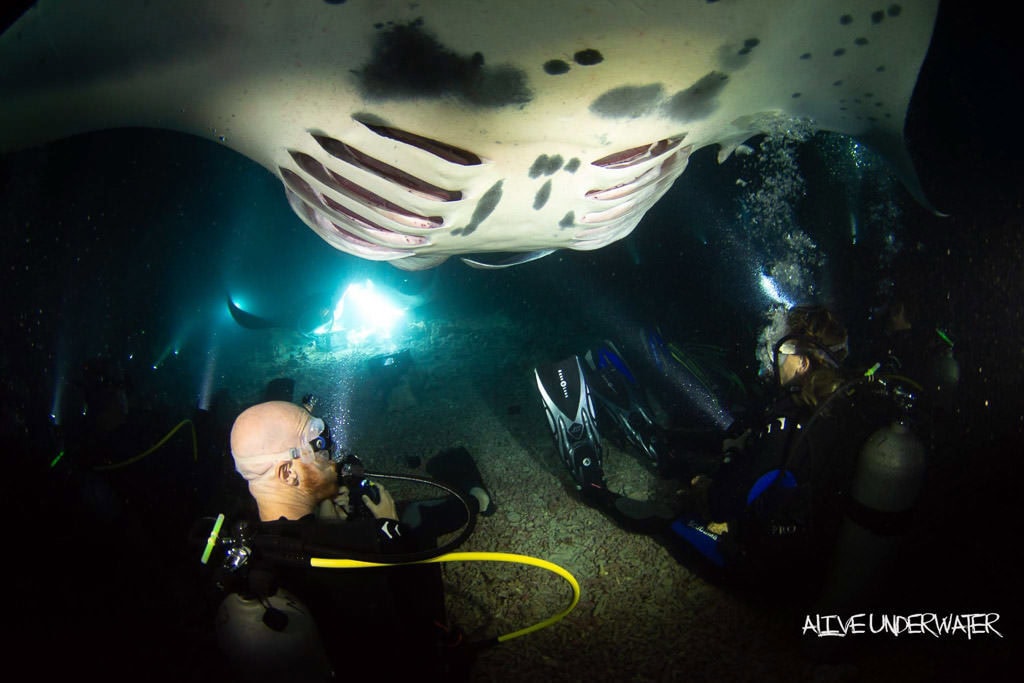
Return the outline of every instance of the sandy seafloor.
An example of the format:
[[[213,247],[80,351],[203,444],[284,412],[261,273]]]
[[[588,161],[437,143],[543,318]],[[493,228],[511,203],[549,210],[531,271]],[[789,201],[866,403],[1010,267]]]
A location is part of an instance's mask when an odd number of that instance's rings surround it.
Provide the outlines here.
[[[516,553],[548,560],[573,573],[582,588],[578,606],[559,623],[482,651],[471,680],[618,681],[934,681],[1001,680],[1005,642],[998,639],[935,638],[925,635],[848,637],[839,659],[822,662],[809,654],[814,638],[800,638],[804,617],[813,611],[781,601],[764,601],[714,581],[697,566],[683,565],[651,537],[624,531],[572,495],[569,473],[561,466],[541,408],[532,370],[537,364],[555,360],[560,349],[546,347],[544,339],[557,339],[550,320],[514,320],[497,313],[478,318],[421,320],[398,348],[408,348],[415,366],[391,389],[352,396],[352,386],[360,386],[365,352],[324,351],[283,332],[266,333],[264,350],[233,359],[247,370],[230,390],[244,404],[257,401],[267,380],[285,376],[295,381],[296,398],[309,391],[319,396],[321,413],[338,429],[339,415],[345,412],[345,445],[359,454],[370,470],[403,474],[426,474],[410,466],[410,458],[423,460],[444,447],[463,446],[473,454],[498,506],[495,515],[479,519],[475,532],[458,550]],[[474,640],[506,634],[548,618],[567,607],[572,591],[562,578],[538,568],[504,563],[474,562],[443,565],[450,619]],[[657,478],[640,459],[605,439],[605,469],[611,487],[635,498],[672,497],[675,483]],[[942,610],[944,586],[969,577],[945,575],[940,566],[911,580],[922,593],[921,611]],[[399,483],[390,487],[397,499],[420,495]],[[968,602],[975,611],[999,607]]]

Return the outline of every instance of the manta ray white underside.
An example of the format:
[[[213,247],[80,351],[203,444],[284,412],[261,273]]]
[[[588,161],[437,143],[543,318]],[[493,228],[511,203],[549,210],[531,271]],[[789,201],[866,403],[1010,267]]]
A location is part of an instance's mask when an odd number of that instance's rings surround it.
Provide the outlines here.
[[[600,1],[376,0],[175,0],[82,2],[41,0],[0,36],[0,149],[12,149],[92,130],[133,126],[173,129],[209,138],[252,158],[280,178],[295,213],[330,245],[344,252],[410,269],[430,267],[452,255],[491,252],[545,253],[555,249],[597,249],[627,235],[682,172],[693,151],[717,143],[720,161],[751,135],[795,126],[849,133],[886,155],[913,194],[921,194],[902,141],[905,115],[937,14],[937,0],[719,0]]]

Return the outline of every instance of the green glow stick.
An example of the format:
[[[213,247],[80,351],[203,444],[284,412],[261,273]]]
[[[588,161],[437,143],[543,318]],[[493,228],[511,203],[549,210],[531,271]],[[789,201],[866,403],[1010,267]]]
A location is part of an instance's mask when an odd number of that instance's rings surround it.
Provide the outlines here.
[[[206,546],[201,558],[202,564],[207,564],[210,555],[219,537],[219,533],[225,518],[224,514],[220,513],[217,518],[208,538]]]

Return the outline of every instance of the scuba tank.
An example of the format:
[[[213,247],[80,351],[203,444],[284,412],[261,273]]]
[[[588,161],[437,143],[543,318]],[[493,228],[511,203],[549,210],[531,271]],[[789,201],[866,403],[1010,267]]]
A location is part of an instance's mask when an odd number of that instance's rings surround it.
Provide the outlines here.
[[[868,438],[859,455],[850,488],[850,494],[835,550],[832,568],[826,580],[820,601],[823,613],[840,614],[854,603],[869,599],[871,587],[877,587],[896,557],[900,544],[908,529],[911,515],[923,486],[926,460],[924,443],[909,429],[904,419],[899,419],[877,430]]]
[[[236,680],[254,683],[261,681],[294,681],[323,683],[332,679],[332,668],[313,618],[306,606],[288,591],[280,588],[267,599],[235,592],[228,594],[219,606],[216,621],[217,641],[234,673],[238,674]]]

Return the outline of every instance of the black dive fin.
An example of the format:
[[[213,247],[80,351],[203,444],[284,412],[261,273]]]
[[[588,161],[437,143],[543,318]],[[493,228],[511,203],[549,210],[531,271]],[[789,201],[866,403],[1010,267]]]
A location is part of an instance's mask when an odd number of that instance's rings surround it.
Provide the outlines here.
[[[574,355],[557,363],[535,368],[535,377],[549,426],[556,441],[560,456],[572,475],[577,485],[581,487],[604,486],[601,439],[596,426],[595,409],[579,358]]]

